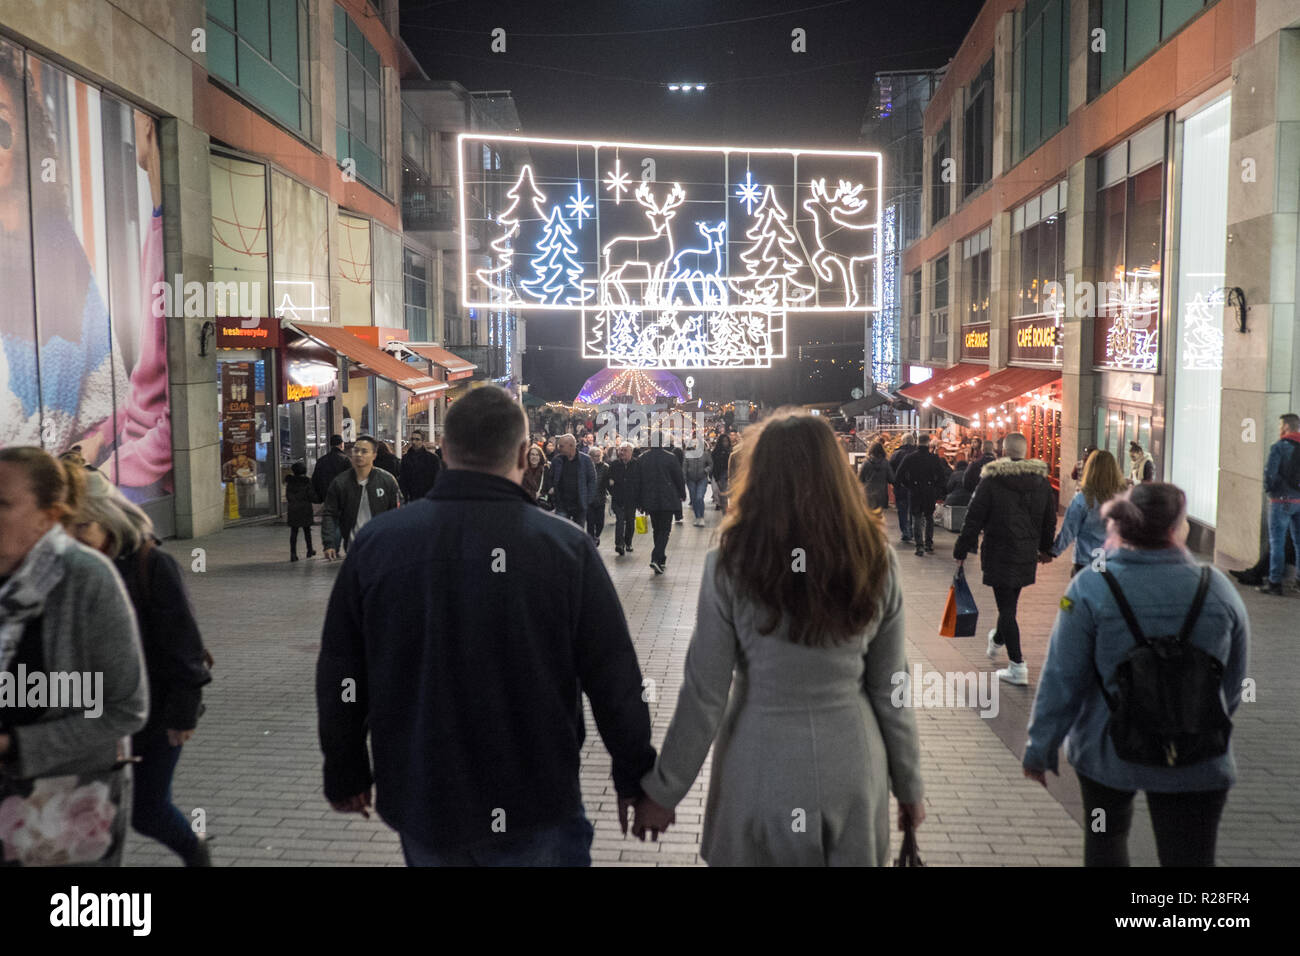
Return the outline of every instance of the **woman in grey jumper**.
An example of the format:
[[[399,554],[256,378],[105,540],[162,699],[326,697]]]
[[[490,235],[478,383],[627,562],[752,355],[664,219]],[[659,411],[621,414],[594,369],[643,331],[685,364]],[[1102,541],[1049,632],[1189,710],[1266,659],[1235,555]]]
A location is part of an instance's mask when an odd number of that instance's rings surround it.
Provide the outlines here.
[[[29,447],[0,448],[0,674],[20,685],[19,675],[60,675],[57,699],[25,699],[0,710],[0,865],[119,865],[129,813],[129,736],[144,725],[148,710],[146,673],[135,617],[123,584],[109,559],[72,540],[60,525],[70,511],[69,471],[44,451]]]
[[[667,829],[672,809],[690,789],[716,739],[700,854],[712,865],[885,865],[889,849],[889,789],[900,800],[900,825],[918,825],[924,818],[917,732],[911,709],[893,706],[894,675],[906,673],[902,603],[894,557],[879,522],[868,515],[862,489],[828,425],[821,419],[784,408],[762,424],[759,435],[747,437],[718,549],[708,553],[680,696],[656,766],[641,780],[645,795],[637,807],[637,831]]]

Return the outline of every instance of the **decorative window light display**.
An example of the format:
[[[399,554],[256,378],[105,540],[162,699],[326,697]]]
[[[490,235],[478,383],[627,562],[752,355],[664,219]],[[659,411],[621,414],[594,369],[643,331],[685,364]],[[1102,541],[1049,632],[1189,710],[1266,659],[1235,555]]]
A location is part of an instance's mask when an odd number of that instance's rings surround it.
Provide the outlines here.
[[[881,304],[880,243],[882,166],[878,152],[625,143],[469,134],[459,135],[462,290],[464,307],[562,312],[580,316],[583,358],[602,358],[613,368],[767,367],[785,355],[786,317],[805,313],[875,313]],[[466,195],[486,186],[505,187],[504,208],[494,214],[468,214]],[[485,143],[520,160],[490,171],[473,161]],[[471,251],[469,236],[484,236],[484,245]]]

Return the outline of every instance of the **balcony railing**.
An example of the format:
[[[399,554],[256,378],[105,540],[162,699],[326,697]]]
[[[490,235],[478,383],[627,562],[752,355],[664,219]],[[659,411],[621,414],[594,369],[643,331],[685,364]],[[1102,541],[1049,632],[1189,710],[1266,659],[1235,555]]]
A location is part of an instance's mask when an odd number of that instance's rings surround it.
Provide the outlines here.
[[[451,232],[457,230],[459,223],[459,210],[455,192],[451,187],[420,185],[404,189],[402,201],[403,229],[414,232]]]

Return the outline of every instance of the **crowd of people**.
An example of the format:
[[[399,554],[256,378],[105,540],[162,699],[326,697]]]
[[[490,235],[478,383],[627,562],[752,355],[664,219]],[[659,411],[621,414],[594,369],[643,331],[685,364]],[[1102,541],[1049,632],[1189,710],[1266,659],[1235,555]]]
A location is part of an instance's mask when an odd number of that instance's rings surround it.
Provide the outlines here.
[[[1084,863],[1125,866],[1135,792],[1146,792],[1161,865],[1213,865],[1219,821],[1237,774],[1229,735],[1246,673],[1251,631],[1243,601],[1226,576],[1187,550],[1186,496],[1175,485],[1154,481],[1138,453],[1126,478],[1108,450],[1089,450],[1059,530],[1055,488],[1019,433],[971,447],[955,470],[921,436],[905,437],[892,459],[875,443],[857,476],[829,424],[797,409],[778,410],[736,442],[722,432],[703,455],[687,456],[674,436],[657,435],[648,448],[585,449],[575,436],[530,441],[523,412],[506,391],[486,385],[453,405],[438,453],[415,447],[390,471],[377,465],[378,443],[364,436],[293,483],[295,508],[321,497],[325,555],[345,554],[326,612],[315,679],[326,797],[338,812],[376,812],[398,832],[409,865],[587,865],[593,835],[578,786],[585,693],[611,760],[621,828],[644,840],[665,833],[713,749],[700,855],[712,865],[883,864],[888,861],[890,792],[899,801],[898,827],[912,832],[926,819],[915,717],[895,700],[896,675],[906,674],[903,587],[884,519],[892,486],[903,538],[923,557],[933,552],[933,510],[949,495],[969,493],[952,555],[958,565],[977,550],[998,611],[986,652],[1009,661],[996,675],[1011,686],[1028,684],[1016,608],[1040,565],[1070,551],[1074,570],[1060,602],[1032,707],[1022,772],[1045,787],[1062,744],[1079,780],[1087,817],[1104,809],[1107,827],[1084,827]],[[0,709],[0,837],[6,863],[119,861],[125,833],[128,765],[137,759],[130,822],[193,865],[211,864],[208,842],[171,803],[170,782],[183,746],[196,728],[211,664],[175,562],[158,547],[147,517],[96,471],[31,448],[0,449],[0,674],[35,668],[103,673],[103,719],[90,721],[63,703]],[[722,518],[705,564],[679,696],[662,748],[653,748],[646,687],[617,592],[598,550],[607,500],[615,516],[615,556],[628,553],[642,511],[653,528],[652,571],[665,573],[667,539],[688,498],[698,523],[710,480]],[[1270,574],[1282,570],[1286,538],[1300,533],[1300,419],[1284,415],[1268,460]],[[98,825],[79,839],[34,833],[55,778],[95,805]]]

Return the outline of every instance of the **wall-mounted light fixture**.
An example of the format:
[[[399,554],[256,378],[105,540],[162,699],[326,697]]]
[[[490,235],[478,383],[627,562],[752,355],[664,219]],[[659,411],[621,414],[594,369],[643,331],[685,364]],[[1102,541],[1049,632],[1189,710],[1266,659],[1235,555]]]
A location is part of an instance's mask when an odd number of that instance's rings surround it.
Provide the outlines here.
[[[209,339],[215,332],[215,324],[210,320],[204,322],[201,327],[199,339],[199,357],[206,357]]]
[[[1238,333],[1247,333],[1247,317],[1248,307],[1245,293],[1241,287],[1233,287],[1226,290],[1225,305],[1235,308],[1237,312]]]

